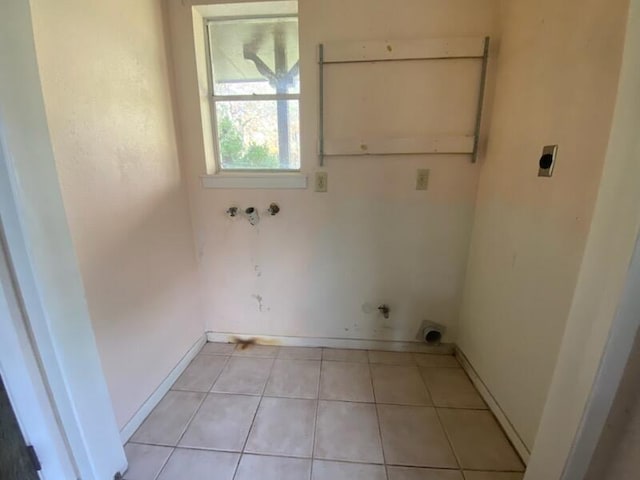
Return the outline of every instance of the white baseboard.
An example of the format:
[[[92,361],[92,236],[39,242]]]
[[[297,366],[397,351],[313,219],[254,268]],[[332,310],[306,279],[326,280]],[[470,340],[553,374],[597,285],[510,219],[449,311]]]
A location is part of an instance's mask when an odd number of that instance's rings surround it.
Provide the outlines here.
[[[483,399],[503,429],[508,438],[521,458],[525,465],[527,465],[530,457],[530,452],[495,398],[459,347],[455,347],[455,352],[456,356],[467,374]]]
[[[121,442],[125,444],[131,437],[150,413],[170,389],[173,384],[183,372],[207,341],[207,335],[202,335],[189,349],[182,358],[155,390],[120,431]]]
[[[437,354],[453,354],[455,348],[453,344],[443,344],[432,346],[416,341],[396,341],[338,338],[260,335],[237,334],[226,332],[214,332],[210,331],[206,334],[209,342],[235,343],[239,340],[254,340],[259,344],[279,345],[286,346],[317,347],[360,349],[419,352]]]

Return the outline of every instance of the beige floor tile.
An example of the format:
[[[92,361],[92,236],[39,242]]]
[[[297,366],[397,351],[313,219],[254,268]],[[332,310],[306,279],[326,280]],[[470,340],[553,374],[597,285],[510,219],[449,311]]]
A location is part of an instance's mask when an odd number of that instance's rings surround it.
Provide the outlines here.
[[[523,471],[523,465],[501,429],[490,412],[479,410],[439,409],[439,414],[458,458],[463,468],[475,470],[508,471]]]
[[[130,443],[126,443],[124,449],[128,462],[128,468],[125,476],[125,480],[155,480],[157,476],[172,452],[174,448],[168,447]]]
[[[282,347],[281,346],[276,358],[283,359],[313,360],[321,360],[322,356],[322,348],[310,347]]]
[[[219,355],[217,354],[226,355],[230,355],[234,352],[236,345],[228,343],[223,343],[207,342],[203,347],[199,353],[204,354]]]
[[[420,375],[418,367],[414,366],[376,365],[371,365],[371,370],[376,402],[381,403],[388,403],[410,405],[432,405],[428,392]]]
[[[197,355],[177,380],[172,387],[173,390],[179,390],[203,392],[208,392],[222,370],[226,362],[229,357],[218,355]]]
[[[372,351],[369,351],[368,354],[370,363],[393,365],[415,365],[415,361],[411,353],[407,352]]]
[[[257,396],[222,394],[209,394],[196,414],[180,442],[181,447],[207,448],[220,450],[241,451],[247,436],[260,400]]]
[[[320,361],[308,360],[284,360],[276,359],[273,366],[270,377],[265,390],[265,395],[272,396],[278,396],[292,398],[308,398],[313,399],[317,398],[320,373]]]
[[[213,480],[232,480],[237,463],[240,455],[235,453],[182,449],[176,449],[170,458],[157,480]]]
[[[362,363],[368,363],[368,353],[366,350],[346,349],[340,349],[324,348],[323,350],[322,359],[328,361],[338,361]]]
[[[374,400],[370,371],[368,364],[346,362],[328,361],[323,361],[322,366],[320,382],[320,398],[330,400],[340,400],[360,402],[373,402]]]
[[[310,474],[312,450],[315,455],[312,480],[386,480],[385,457],[388,464],[388,480],[462,480],[448,437],[465,472],[465,480],[522,480],[524,467],[495,420],[484,403],[471,382],[452,356],[397,352],[257,346],[229,354],[234,345],[207,343],[124,448],[131,465],[125,479],[130,480],[153,480],[161,469],[159,480],[214,478],[232,480],[240,451],[246,442],[246,451],[241,460],[235,480],[258,478],[266,480],[307,480]],[[439,409],[430,407],[432,399]],[[205,393],[213,382],[210,395]],[[317,430],[314,435],[317,407]],[[179,440],[180,448],[172,449]],[[224,450],[214,452],[201,449]]]
[[[233,355],[240,356],[260,357],[275,358],[277,355],[280,347],[276,346],[266,345],[238,344],[234,350]]]
[[[522,473],[504,472],[489,472],[465,471],[464,474],[466,480],[522,480],[524,476]]]
[[[387,463],[396,465],[419,466],[438,468],[457,468],[457,463],[444,432],[441,426],[435,409],[431,407],[401,406],[392,405],[377,405],[382,435],[383,446]]]
[[[440,407],[445,407],[479,409],[487,408],[483,400],[466,374],[462,369],[448,368],[439,368],[421,367],[420,370],[431,396],[434,405]]]
[[[417,365],[427,367],[455,368],[461,368],[461,366],[454,355],[427,354],[421,353],[414,353],[413,355]]]
[[[385,466],[381,465],[350,463],[336,462],[320,460],[314,460],[313,465],[313,469],[312,480],[386,480]]]
[[[247,394],[261,394],[265,386],[274,360],[262,358],[251,358],[231,357],[212,388],[212,392]]]
[[[250,432],[246,448],[246,452],[301,457],[311,457],[316,406],[315,400],[264,397],[261,403],[253,425]]]
[[[206,394],[197,392],[169,391],[154,409],[131,438],[131,442],[148,443],[175,446],[191,418]]]
[[[309,478],[311,467],[311,460],[270,456],[245,454],[242,457],[234,480],[305,480]]]
[[[320,401],[318,407],[315,448],[314,454],[317,459],[342,460],[369,463],[384,463],[382,451],[375,405],[371,404],[344,402]]]
[[[433,469],[409,467],[388,467],[389,480],[464,480],[461,472],[457,470],[451,470]]]

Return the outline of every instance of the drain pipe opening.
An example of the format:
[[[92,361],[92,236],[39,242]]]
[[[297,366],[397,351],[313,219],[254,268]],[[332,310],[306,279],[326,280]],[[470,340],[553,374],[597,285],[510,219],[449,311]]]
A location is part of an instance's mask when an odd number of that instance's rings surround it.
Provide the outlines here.
[[[425,329],[424,335],[424,339],[425,343],[430,344],[439,344],[441,340],[442,336],[442,332],[441,332],[437,330],[429,329]]]

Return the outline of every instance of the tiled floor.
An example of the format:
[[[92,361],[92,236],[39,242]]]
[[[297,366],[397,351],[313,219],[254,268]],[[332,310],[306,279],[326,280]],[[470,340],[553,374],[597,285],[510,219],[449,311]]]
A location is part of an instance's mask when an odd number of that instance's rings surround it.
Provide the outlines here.
[[[130,462],[126,480],[475,480],[522,480],[523,465],[473,386],[453,356],[353,350],[263,346],[255,345],[243,349],[230,344],[208,343],[134,435],[124,449]]]

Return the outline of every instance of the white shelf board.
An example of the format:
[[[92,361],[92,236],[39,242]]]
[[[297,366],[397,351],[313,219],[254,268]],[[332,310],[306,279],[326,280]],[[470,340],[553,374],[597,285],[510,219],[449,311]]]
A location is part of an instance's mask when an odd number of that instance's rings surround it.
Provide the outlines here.
[[[473,154],[474,136],[470,135],[443,136],[399,138],[358,138],[336,139],[324,139],[324,155],[338,156],[343,155],[376,155],[407,154]]]
[[[405,60],[459,58],[483,58],[485,37],[461,37],[457,38],[425,39],[417,40],[372,41],[356,42],[331,42],[323,44],[323,63],[369,62],[374,61]]]

